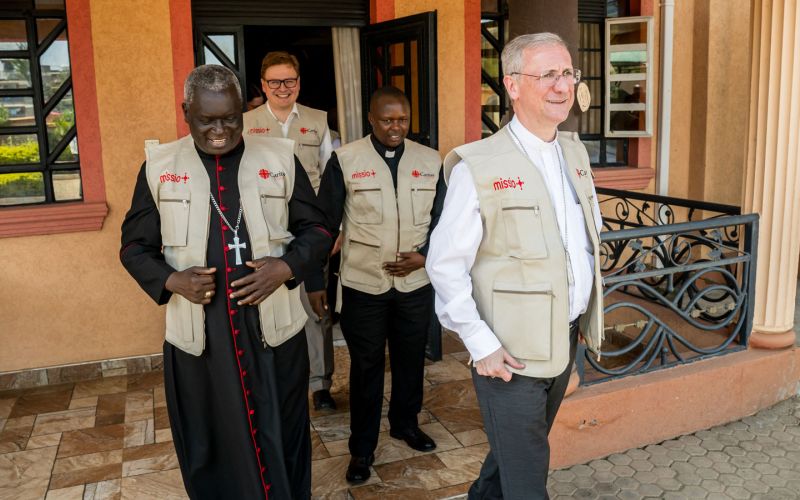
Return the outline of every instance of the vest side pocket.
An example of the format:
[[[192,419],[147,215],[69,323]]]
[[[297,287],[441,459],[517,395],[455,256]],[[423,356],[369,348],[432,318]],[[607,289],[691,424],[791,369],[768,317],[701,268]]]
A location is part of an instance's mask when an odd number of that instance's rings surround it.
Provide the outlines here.
[[[428,282],[430,281],[424,266],[421,268],[413,271],[406,276],[405,279],[406,284],[410,285],[414,285],[421,282]],[[424,246],[427,241],[427,231],[425,234],[425,239],[421,242],[413,246],[411,251],[417,251]]]
[[[548,257],[548,250],[544,237],[544,233],[540,207],[537,201],[532,199],[510,199],[501,199],[502,218],[505,226],[506,240],[510,257],[522,259],[543,259]]]
[[[494,283],[492,298],[493,321],[491,327],[505,349],[515,358],[527,360],[551,360],[552,305],[553,301],[552,289],[549,283],[526,284],[512,283]],[[524,318],[530,318],[532,322],[527,322]]]
[[[342,280],[366,285],[372,287],[379,287],[383,280],[383,271],[380,266],[382,262],[381,255],[381,247],[377,244],[368,243],[348,238],[344,244],[345,248],[342,249],[343,255],[347,255],[346,264],[342,266]]]
[[[177,294],[173,294],[168,303],[166,313],[166,331],[165,340],[176,347],[191,354],[198,355],[202,352],[202,347],[194,345],[194,336],[195,324],[199,319],[201,323],[198,328],[204,329],[202,308],[200,314],[201,318],[196,318],[197,314],[193,309],[193,304],[187,299]]]
[[[381,224],[383,221],[383,197],[381,187],[377,184],[373,185],[353,185],[350,203],[345,204],[348,210],[348,214],[353,221],[363,224]]]
[[[162,245],[167,246],[183,247],[187,245],[191,196],[189,191],[179,191],[161,190],[159,193],[159,200],[158,207],[160,219],[162,239]]]
[[[435,185],[427,184],[419,184],[411,186],[411,196],[413,216],[415,225],[421,225],[430,224],[431,220],[431,212],[433,205],[436,192]]]

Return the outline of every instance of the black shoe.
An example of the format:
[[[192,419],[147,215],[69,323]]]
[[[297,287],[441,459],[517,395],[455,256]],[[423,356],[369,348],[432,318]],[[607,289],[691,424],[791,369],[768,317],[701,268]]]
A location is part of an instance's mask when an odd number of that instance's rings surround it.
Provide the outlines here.
[[[323,389],[313,392],[313,402],[315,410],[336,410],[337,406],[335,401],[328,390]]]
[[[408,446],[415,450],[425,452],[434,450],[436,447],[436,443],[430,437],[417,427],[414,427],[400,431],[390,430],[390,436],[396,439],[404,440]]]
[[[353,483],[361,483],[367,481],[371,475],[370,468],[374,461],[374,454],[369,455],[371,456],[365,457],[352,456],[346,473],[346,481]]]

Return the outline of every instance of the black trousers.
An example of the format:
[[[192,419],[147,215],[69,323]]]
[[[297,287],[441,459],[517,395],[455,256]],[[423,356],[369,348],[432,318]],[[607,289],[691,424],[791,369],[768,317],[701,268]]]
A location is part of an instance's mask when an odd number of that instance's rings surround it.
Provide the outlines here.
[[[577,321],[570,325],[570,361],[562,374],[552,378],[538,378],[514,375],[510,382],[479,375],[472,368],[472,376],[490,448],[478,478],[468,492],[468,500],[506,499],[511,500],[539,500],[548,498],[546,487],[550,454],[548,435],[566,391],[575,357],[577,342],[578,330]]]
[[[417,426],[417,416],[422,406],[425,346],[433,301],[433,291],[430,284],[414,291],[405,293],[392,289],[382,294],[374,295],[343,287],[342,297],[341,328],[348,346],[351,363],[350,374],[350,400],[351,436],[349,440],[350,453],[354,456],[368,456],[373,453],[377,445],[383,399],[385,351],[388,340],[392,381],[391,396],[388,417],[391,429],[401,430]]]

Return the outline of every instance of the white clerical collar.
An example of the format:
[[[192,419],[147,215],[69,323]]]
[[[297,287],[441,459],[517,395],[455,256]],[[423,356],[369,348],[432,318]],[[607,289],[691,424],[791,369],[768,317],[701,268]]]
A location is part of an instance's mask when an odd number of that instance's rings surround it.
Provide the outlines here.
[[[299,110],[296,103],[294,103],[291,111],[287,116],[287,121],[290,116],[295,115],[299,117]],[[279,120],[271,109],[269,102],[268,100],[266,103],[266,108],[273,118],[280,123],[284,123]]]
[[[544,141],[531,132],[521,123],[516,115],[512,119],[509,125],[520,141],[522,141],[526,150],[545,150],[557,146],[558,134],[558,130],[556,130],[555,138],[551,141]]]

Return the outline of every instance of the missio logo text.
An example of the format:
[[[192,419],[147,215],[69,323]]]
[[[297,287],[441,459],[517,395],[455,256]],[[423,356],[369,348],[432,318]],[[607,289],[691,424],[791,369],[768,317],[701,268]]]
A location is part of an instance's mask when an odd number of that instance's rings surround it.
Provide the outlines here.
[[[518,188],[523,191],[524,180],[523,182],[519,177],[516,180],[511,178],[505,179],[501,178],[493,183],[493,188],[496,192],[498,190],[513,189]]]
[[[353,173],[351,176],[352,179],[357,179],[371,177],[375,177],[375,172],[376,171],[373,170],[369,171],[362,171]]]
[[[183,176],[171,173],[167,171],[160,175],[159,180],[160,183],[182,183],[186,184],[190,177],[184,172]]]

